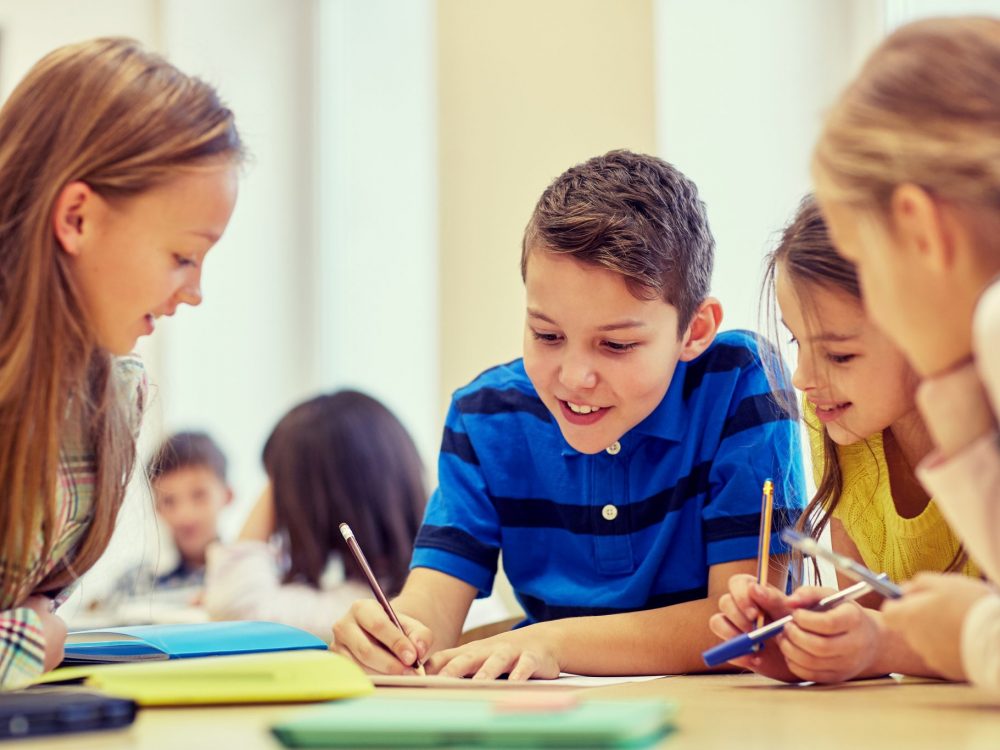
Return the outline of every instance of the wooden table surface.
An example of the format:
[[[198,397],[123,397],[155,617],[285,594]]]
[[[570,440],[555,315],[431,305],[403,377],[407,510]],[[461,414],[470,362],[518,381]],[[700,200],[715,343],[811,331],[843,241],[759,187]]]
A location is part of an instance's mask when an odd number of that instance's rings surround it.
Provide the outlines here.
[[[589,688],[579,691],[580,698],[620,699],[658,697],[678,703],[676,729],[656,747],[671,748],[762,750],[809,750],[877,748],[884,750],[1000,750],[1000,697],[987,695],[968,686],[913,679],[886,679],[856,682],[838,686],[788,686],[753,675],[672,676],[657,680]],[[198,750],[273,750],[282,746],[269,734],[268,727],[303,706],[268,705],[223,707],[142,709],[133,727],[123,730],[1,743],[0,750],[12,747],[87,750]],[[497,690],[460,690],[379,688],[379,695],[395,698],[445,696],[459,700],[511,694],[512,688]]]

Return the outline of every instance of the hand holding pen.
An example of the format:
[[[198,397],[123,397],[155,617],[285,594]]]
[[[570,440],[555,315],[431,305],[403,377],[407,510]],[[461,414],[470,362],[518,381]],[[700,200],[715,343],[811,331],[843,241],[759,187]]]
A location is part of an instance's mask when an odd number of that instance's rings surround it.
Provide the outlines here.
[[[395,628],[406,638],[412,651],[407,655],[408,648],[404,645],[403,654],[397,654],[404,666],[413,665],[417,674],[425,676],[425,670],[419,659],[419,648],[410,639],[406,630],[396,614],[376,578],[350,527],[345,523],[341,523],[339,528],[344,539],[365,576],[378,603]],[[345,620],[350,624],[352,620],[350,615],[334,625],[336,650],[346,653],[357,660],[358,654],[343,646],[343,642],[348,640],[343,631]],[[367,640],[374,640],[365,633],[361,636]],[[359,606],[364,604],[360,603],[352,607],[352,614]],[[377,665],[361,663],[370,668]]]
[[[727,661],[771,677],[788,681],[837,682],[877,670],[876,662],[884,650],[883,628],[879,612],[845,603],[876,589],[885,596],[898,596],[898,589],[882,575],[877,575],[847,558],[836,562],[842,566],[850,565],[861,582],[840,592],[814,587],[801,587],[790,597],[772,586],[761,586],[748,575],[734,576],[729,585],[730,592],[720,599],[720,612],[711,618],[710,627],[717,636],[728,640],[703,654],[707,664],[714,665]],[[782,534],[784,540],[808,553],[816,554],[811,538],[787,532]],[[772,622],[759,629],[754,628],[754,620],[765,612]],[[779,641],[754,653],[756,647],[780,633]]]

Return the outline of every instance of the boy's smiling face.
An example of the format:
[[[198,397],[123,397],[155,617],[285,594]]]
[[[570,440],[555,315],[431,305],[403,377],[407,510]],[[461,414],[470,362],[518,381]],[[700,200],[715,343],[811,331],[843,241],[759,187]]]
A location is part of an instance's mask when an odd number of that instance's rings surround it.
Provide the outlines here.
[[[677,308],[660,299],[642,301],[633,295],[620,274],[536,247],[529,252],[525,280],[527,307],[524,347],[525,370],[544,404],[554,416],[566,441],[580,453],[593,454],[604,450],[650,414],[661,402],[670,384],[677,363],[685,349],[678,332]]]

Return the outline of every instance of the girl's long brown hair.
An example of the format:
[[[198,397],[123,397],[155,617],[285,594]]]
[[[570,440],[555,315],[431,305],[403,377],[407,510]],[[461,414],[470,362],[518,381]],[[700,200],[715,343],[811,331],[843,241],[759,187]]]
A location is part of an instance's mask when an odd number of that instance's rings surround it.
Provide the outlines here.
[[[786,226],[776,247],[765,259],[765,278],[762,294],[762,307],[766,312],[771,340],[778,341],[778,315],[775,290],[778,267],[797,285],[805,283],[848,293],[861,304],[861,290],[854,266],[837,254],[829,237],[825,222],[813,197],[808,194],[801,202],[792,221]],[[843,482],[837,446],[825,429],[807,423],[808,429],[818,430],[822,444],[823,471],[815,493],[797,522],[798,529],[818,539],[828,524],[843,492]],[[795,399],[795,391],[775,388],[775,397],[779,399]],[[801,570],[802,553],[794,552],[792,558],[791,571]],[[782,403],[791,414],[798,413],[798,403]]]
[[[332,551],[340,552],[349,578],[366,581],[339,531],[339,523],[348,522],[358,539],[375,574],[389,595],[399,592],[406,578],[410,557],[427,498],[420,456],[408,432],[395,416],[377,400],[357,391],[346,390],[314,398],[297,406],[281,419],[265,443],[263,462],[273,490],[276,530],[283,539],[290,564],[286,581],[302,581],[317,588]]]
[[[56,591],[91,566],[102,553],[110,536],[136,456],[128,395],[123,393],[110,355],[98,347],[52,226],[53,208],[63,187],[78,179],[109,200],[126,199],[177,176],[179,169],[215,159],[239,159],[243,152],[231,112],[223,106],[210,86],[186,75],[129,39],[98,39],[57,49],[35,65],[0,109],[0,545],[0,604],[10,607],[34,591]],[[39,571],[50,562],[56,540],[56,494],[62,450],[70,444],[93,456],[96,474],[89,528],[75,550],[39,582]]]
[[[813,196],[808,194],[802,200],[793,219],[783,231],[777,246],[765,259],[765,280],[762,293],[762,309],[766,310],[772,340],[777,341],[778,315],[775,290],[778,269],[790,279],[794,287],[809,285],[848,294],[862,306],[862,294],[855,266],[837,253],[830,238],[825,221]],[[807,423],[807,428],[818,431],[822,446],[822,473],[815,493],[803,512],[797,524],[798,530],[818,540],[829,523],[843,494],[844,486],[837,445],[823,427]],[[968,558],[961,546],[947,571],[959,570]],[[775,397],[779,399],[795,398],[794,392],[775,388]],[[802,556],[796,551],[792,557],[792,570],[801,570]],[[785,404],[790,413],[796,413],[797,404]],[[818,566],[814,566],[815,578],[819,580]],[[859,440],[869,436],[858,436]]]

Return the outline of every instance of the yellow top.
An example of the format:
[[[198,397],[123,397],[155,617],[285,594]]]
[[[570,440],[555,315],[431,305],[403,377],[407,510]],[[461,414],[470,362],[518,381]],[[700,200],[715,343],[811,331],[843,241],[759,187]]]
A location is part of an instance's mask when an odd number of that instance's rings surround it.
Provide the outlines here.
[[[932,499],[918,517],[902,518],[896,510],[892,497],[882,433],[878,433],[848,446],[837,446],[843,483],[842,495],[833,512],[833,517],[839,520],[859,551],[866,566],[876,572],[885,572],[893,582],[902,582],[922,571],[942,572],[952,563],[961,542],[948,525]],[[823,427],[815,415],[815,408],[807,402],[803,409],[810,443],[814,478],[817,485],[822,477],[824,463],[822,435]],[[968,559],[959,571],[969,576],[979,576],[979,570]]]

